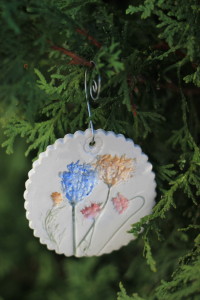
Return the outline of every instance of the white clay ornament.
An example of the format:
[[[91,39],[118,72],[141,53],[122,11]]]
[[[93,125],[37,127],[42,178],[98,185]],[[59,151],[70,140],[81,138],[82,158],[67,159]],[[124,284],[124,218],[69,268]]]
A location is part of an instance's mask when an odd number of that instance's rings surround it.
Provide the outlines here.
[[[40,154],[38,160],[33,163],[33,167],[29,174],[29,178],[26,183],[26,190],[24,194],[26,214],[29,221],[29,225],[34,231],[34,235],[40,238],[40,242],[47,245],[48,249],[54,250],[59,254],[78,257],[87,256],[96,256],[111,252],[127,244],[134,239],[134,235],[127,232],[131,229],[131,224],[138,222],[140,218],[151,213],[156,194],[155,190],[156,186],[154,173],[146,155],[142,153],[141,148],[134,144],[132,140],[125,138],[122,134],[117,135],[112,132],[106,132],[101,129],[94,131],[95,144],[91,146],[92,134],[91,129],[84,131],[78,131],[74,134],[67,134],[63,139],[59,139],[52,145],[47,147],[46,151]]]

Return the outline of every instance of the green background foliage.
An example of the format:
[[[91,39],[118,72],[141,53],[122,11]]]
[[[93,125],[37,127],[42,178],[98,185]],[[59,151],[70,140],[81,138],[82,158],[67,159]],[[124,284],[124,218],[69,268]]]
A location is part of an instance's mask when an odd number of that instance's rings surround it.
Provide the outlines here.
[[[0,107],[1,141],[4,149],[1,149],[0,218],[0,300],[26,299],[49,300],[73,299],[164,300],[182,299],[195,300],[200,299],[200,242],[199,227],[200,211],[199,207],[200,183],[199,167],[200,163],[199,141],[200,125],[198,113],[199,109],[200,81],[200,3],[196,0],[144,0],[133,1],[91,0],[82,1],[62,0],[31,0],[0,0]],[[47,250],[32,234],[25,216],[23,194],[24,186],[31,163],[46,146],[68,133],[87,129],[89,120],[84,92],[84,72],[87,67],[72,62],[70,57],[56,50],[52,46],[62,47],[89,61],[93,60],[102,77],[102,86],[101,97],[98,103],[91,103],[95,128],[101,128],[123,134],[139,144],[152,162],[157,182],[157,202],[151,215],[143,218],[130,229],[130,233],[138,237],[126,247],[107,255],[100,257],[75,259],[57,255]],[[77,29],[85,30],[100,43],[101,47],[97,46],[86,36],[79,33]]]

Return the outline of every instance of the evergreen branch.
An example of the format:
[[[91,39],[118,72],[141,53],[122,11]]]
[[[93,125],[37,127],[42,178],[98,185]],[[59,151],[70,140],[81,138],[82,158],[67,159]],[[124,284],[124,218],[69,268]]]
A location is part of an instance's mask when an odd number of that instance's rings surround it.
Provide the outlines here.
[[[149,243],[149,241],[147,237],[147,233],[143,238],[144,242],[144,245],[143,254],[146,259],[148,265],[149,265],[152,272],[156,272],[157,271],[156,267],[156,263],[152,255],[151,247]]]
[[[191,82],[198,87],[200,87],[200,66],[198,66],[195,72],[184,77],[183,80],[187,83],[191,83]]]
[[[160,286],[157,287],[155,295],[158,299],[163,300],[170,299],[168,300],[185,299],[198,299],[200,291],[199,281],[200,275],[200,249],[199,247],[200,235],[198,235],[195,240],[195,248],[188,254],[180,260],[180,264],[176,270],[172,275],[172,280],[167,282],[163,280]]]
[[[178,173],[174,170],[174,164],[168,164],[166,165],[160,166],[156,168],[157,172],[158,175],[161,180],[164,181],[171,182],[173,177]]]
[[[32,131],[30,136],[27,137],[27,142],[31,143],[31,145],[30,145],[25,153],[26,157],[30,152],[31,151],[35,149],[38,149],[38,154],[45,150],[48,145],[53,143],[55,140],[54,127],[50,119],[49,121],[40,122],[35,124]]]
[[[13,148],[14,142],[17,136],[25,137],[26,135],[30,135],[32,131],[32,127],[31,124],[23,120],[17,120],[13,118],[14,119],[11,119],[9,124],[7,125],[5,130],[4,133],[8,138],[7,140],[3,142],[2,147],[5,147],[6,149],[6,153],[8,154],[12,154],[13,152]]]
[[[177,230],[180,231],[184,231],[185,232],[192,229],[199,230],[200,230],[200,225],[191,224],[187,227],[185,228],[181,228]]]
[[[153,124],[160,123],[165,121],[165,118],[161,115],[160,114],[153,111],[148,112],[146,111],[139,111],[138,109],[137,114],[136,116],[135,114],[134,123],[135,134],[136,138],[140,136],[141,137],[144,139],[148,136],[149,133],[153,132]]]
[[[11,1],[1,0],[0,5],[0,38],[1,42],[0,55],[1,60],[0,71],[0,104],[1,122],[5,129],[5,147],[10,154],[19,136],[28,144],[28,152],[36,147],[37,151],[44,151],[47,145],[67,133],[87,128],[88,116],[84,94],[84,69],[77,57],[86,61],[90,58],[94,60],[102,76],[102,88],[100,101],[91,105],[95,127],[111,130],[134,139],[148,155],[156,171],[158,202],[150,216],[146,216],[132,227],[136,235],[143,234],[130,246],[122,249],[109,259],[109,266],[106,257],[86,259],[81,262],[72,261],[64,268],[61,276],[55,263],[51,263],[52,255],[38,253],[33,257],[38,260],[39,280],[35,280],[27,274],[28,289],[22,296],[19,287],[24,285],[24,276],[12,281],[15,294],[4,284],[18,275],[16,262],[28,257],[21,247],[17,258],[17,246],[12,257],[8,256],[12,242],[15,238],[10,239],[8,243],[3,243],[0,252],[3,262],[0,267],[1,294],[2,298],[35,298],[35,290],[41,295],[44,288],[51,282],[55,283],[54,296],[59,297],[57,291],[62,290],[67,299],[79,299],[81,294],[83,299],[102,298],[110,299],[114,297],[116,284],[122,274],[128,291],[136,290],[138,294],[129,295],[122,286],[118,295],[119,299],[150,300],[199,299],[199,263],[200,237],[196,237],[194,246],[193,241],[199,229],[199,215],[200,177],[199,172],[200,158],[198,145],[199,141],[200,125],[198,115],[199,108],[200,60],[200,6],[197,0],[147,0],[133,1],[93,0],[57,0]],[[3,217],[17,199],[16,172],[23,166],[23,160],[19,161],[20,168],[14,157],[2,159],[3,178],[0,213]],[[6,230],[1,230],[2,239],[6,241],[9,230],[13,231],[12,222],[6,222]],[[46,40],[50,40],[59,48],[66,50],[66,54],[59,49],[50,51]],[[152,274],[146,266],[146,262],[154,269],[156,260],[157,272]],[[61,278],[69,273],[71,275],[66,286]],[[12,188],[7,191],[4,181],[10,179]],[[19,221],[18,232],[13,234],[19,239],[22,233]],[[17,162],[21,150],[20,145],[16,149]],[[23,248],[33,254],[36,248]],[[146,261],[137,253],[142,253],[143,246]],[[129,6],[129,15],[124,15],[124,9]],[[17,210],[12,216],[14,221],[18,217]],[[46,291],[47,297],[52,293],[47,287]],[[20,263],[21,274],[26,271]],[[6,168],[11,171],[6,178]],[[88,287],[88,280],[92,283]],[[178,68],[178,81],[176,72]]]
[[[138,223],[132,225],[130,232],[137,236],[138,236],[141,231],[142,227],[148,224],[158,218],[166,218],[166,214],[172,207],[176,208],[176,205],[174,201],[174,195],[176,191],[181,190],[190,198],[191,198],[194,204],[197,205],[197,203],[190,185],[196,188],[196,195],[200,195],[199,194],[200,181],[197,176],[199,168],[200,158],[200,152],[198,148],[195,148],[193,156],[191,160],[191,164],[186,172],[177,176],[174,180],[170,182],[171,188],[165,191],[164,191],[163,195],[160,200],[153,209],[153,213],[151,215],[143,217]]]
[[[179,264],[174,272],[171,277],[171,281],[166,281],[162,280],[159,286],[156,288],[154,296],[149,298],[152,299],[166,300],[187,299],[198,299],[200,291],[199,281],[200,275],[200,235],[198,235],[195,240],[195,247],[186,256],[181,258]],[[149,297],[145,299],[138,296],[138,294],[133,294],[130,298],[126,292],[121,282],[120,284],[120,292],[118,292],[118,300],[147,300]]]
[[[145,299],[140,297],[139,295],[134,293],[134,295],[133,293],[131,297],[129,297],[126,292],[126,291],[121,282],[120,282],[119,286],[120,288],[120,292],[117,293],[117,300],[145,300]]]

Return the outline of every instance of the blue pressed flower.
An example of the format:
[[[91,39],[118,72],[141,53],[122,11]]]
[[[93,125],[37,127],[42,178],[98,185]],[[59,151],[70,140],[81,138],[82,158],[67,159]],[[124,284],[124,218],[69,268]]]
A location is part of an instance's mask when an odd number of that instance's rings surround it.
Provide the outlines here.
[[[60,174],[63,191],[70,204],[75,204],[82,200],[91,193],[96,183],[97,179],[96,172],[92,167],[91,165],[87,164],[79,164],[79,161],[75,162],[77,163],[72,163],[68,165],[67,164],[68,171],[65,171]]]

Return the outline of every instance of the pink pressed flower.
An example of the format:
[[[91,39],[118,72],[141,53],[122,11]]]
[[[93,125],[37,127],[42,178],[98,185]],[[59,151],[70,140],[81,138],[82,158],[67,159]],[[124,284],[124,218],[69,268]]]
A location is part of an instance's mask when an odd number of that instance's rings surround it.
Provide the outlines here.
[[[122,194],[119,193],[118,192],[117,197],[113,198],[112,201],[115,208],[119,214],[123,213],[128,207],[129,200],[122,195]]]
[[[94,219],[98,214],[101,210],[101,204],[93,203],[90,205],[92,206],[86,207],[85,208],[81,210],[81,212],[84,216],[86,218],[90,218]]]

